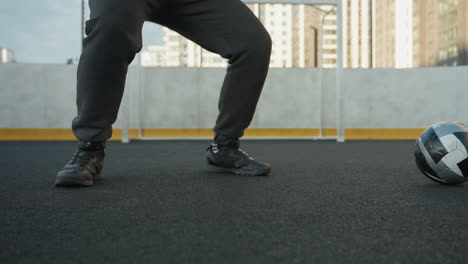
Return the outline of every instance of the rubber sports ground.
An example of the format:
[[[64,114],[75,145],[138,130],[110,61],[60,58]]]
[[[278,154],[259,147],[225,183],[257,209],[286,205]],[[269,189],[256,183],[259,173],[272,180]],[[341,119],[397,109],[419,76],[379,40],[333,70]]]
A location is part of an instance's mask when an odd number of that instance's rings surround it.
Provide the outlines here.
[[[76,142],[0,142],[0,164],[2,168],[0,191],[0,263],[466,263],[468,256],[466,245],[468,234],[467,221],[468,185],[450,187],[431,182],[416,167],[413,156],[414,141],[350,141],[344,144],[329,141],[281,140],[244,141],[242,147],[257,159],[269,161],[274,167],[269,177],[245,177],[226,174],[208,174],[203,171],[204,151],[210,141],[136,141],[129,144],[108,142],[104,179],[90,188],[74,189],[55,188],[53,184],[56,172],[70,158],[70,151],[76,147]]]

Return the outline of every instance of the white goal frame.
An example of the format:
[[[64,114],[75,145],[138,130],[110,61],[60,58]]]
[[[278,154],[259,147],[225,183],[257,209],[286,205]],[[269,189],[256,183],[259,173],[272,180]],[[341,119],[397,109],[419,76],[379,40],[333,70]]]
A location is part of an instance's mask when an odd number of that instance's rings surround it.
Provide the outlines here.
[[[336,122],[337,136],[323,136],[323,114],[320,112],[320,118],[319,135],[318,137],[288,138],[283,137],[279,138],[273,138],[269,137],[263,138],[253,137],[250,139],[298,139],[327,140],[335,140],[338,142],[344,142],[344,112],[343,81],[343,27],[342,4],[342,0],[241,0],[245,3],[254,4],[293,4],[316,5],[328,5],[335,6],[336,10],[337,28],[337,49],[336,53],[337,57],[336,62]],[[124,118],[122,124],[122,142],[127,143],[130,141],[129,132],[130,115],[128,109],[123,109]],[[173,138],[158,138],[142,137],[142,125],[140,119],[138,130],[138,136],[131,139],[142,140],[162,140],[175,139]],[[138,86],[141,86],[141,66],[139,62],[138,67]],[[323,94],[323,84],[320,85],[321,97]],[[204,139],[202,138],[176,138],[179,139]],[[323,100],[322,98],[320,108],[323,112]],[[321,72],[321,82],[323,82],[323,72]],[[139,97],[138,106],[140,107],[141,99]],[[141,109],[139,109],[139,116],[141,119]],[[141,92],[141,87],[138,87],[140,94]]]

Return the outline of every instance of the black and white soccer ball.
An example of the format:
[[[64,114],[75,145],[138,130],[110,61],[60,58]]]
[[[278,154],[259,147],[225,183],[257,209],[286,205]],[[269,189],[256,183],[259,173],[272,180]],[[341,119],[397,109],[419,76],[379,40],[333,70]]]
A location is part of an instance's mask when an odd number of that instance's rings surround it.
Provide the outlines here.
[[[463,123],[452,121],[450,122],[444,122],[435,124],[425,130],[420,136],[416,142],[416,148],[414,153],[417,166],[422,172],[426,176],[437,183],[453,185],[460,184],[468,180],[468,130]]]

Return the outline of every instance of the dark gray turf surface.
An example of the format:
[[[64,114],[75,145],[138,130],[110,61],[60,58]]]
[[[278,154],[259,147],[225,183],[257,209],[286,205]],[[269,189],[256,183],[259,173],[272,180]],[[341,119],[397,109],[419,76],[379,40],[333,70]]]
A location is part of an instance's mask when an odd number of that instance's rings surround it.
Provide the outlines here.
[[[457,187],[441,186],[426,179],[415,166],[412,155],[413,141],[349,142],[345,143],[304,141],[244,141],[243,148],[255,157],[269,162],[274,166],[270,177],[252,177],[203,173],[202,168],[207,141],[148,142],[133,142],[127,145],[112,141],[108,146],[105,174],[106,178],[91,188],[73,189],[58,189],[53,187],[55,174],[72,156],[76,144],[72,142],[0,142],[0,163],[1,173],[0,196],[0,263],[301,263],[468,263],[468,184]]]

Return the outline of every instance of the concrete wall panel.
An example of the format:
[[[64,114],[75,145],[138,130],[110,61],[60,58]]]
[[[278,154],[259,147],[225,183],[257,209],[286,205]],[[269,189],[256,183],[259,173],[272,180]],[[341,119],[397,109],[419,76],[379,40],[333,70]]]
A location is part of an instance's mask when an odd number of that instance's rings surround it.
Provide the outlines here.
[[[466,104],[468,100],[468,67],[453,67],[447,68],[391,69],[348,69],[344,70],[345,128],[417,128],[426,127],[433,123],[448,120],[456,120],[468,123],[468,110]],[[122,127],[127,122],[128,127],[138,127],[141,122],[143,128],[213,128],[218,112],[218,99],[226,69],[174,68],[139,68],[131,67],[128,74],[125,95],[115,127]],[[0,128],[68,128],[76,114],[76,66],[62,65],[4,64],[0,67],[1,92],[0,97]],[[320,126],[320,114],[323,118],[323,127],[336,127],[336,104],[335,71],[331,69],[311,69],[271,69],[269,73],[251,128],[316,128]],[[322,84],[325,92],[319,91]]]
[[[310,70],[302,69],[271,69],[258,105],[257,110],[252,127],[261,128],[308,128],[320,126],[319,117],[320,119],[320,93],[318,85],[317,78],[310,74]]]

